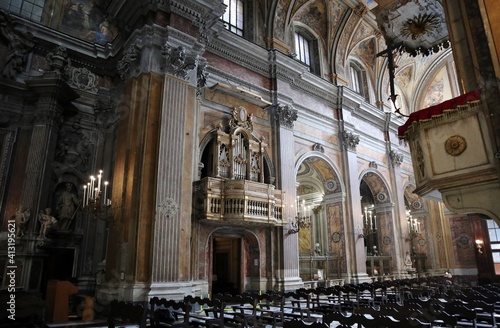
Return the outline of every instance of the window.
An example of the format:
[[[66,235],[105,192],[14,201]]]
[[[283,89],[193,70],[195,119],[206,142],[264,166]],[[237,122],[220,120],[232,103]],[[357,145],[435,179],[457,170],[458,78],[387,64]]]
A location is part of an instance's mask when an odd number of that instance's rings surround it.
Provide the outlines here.
[[[240,36],[243,36],[243,8],[244,8],[242,0],[224,0],[224,3],[227,7],[225,12],[223,15],[222,20],[224,21],[226,29]]]
[[[494,266],[496,275],[500,275],[500,228],[496,223],[494,220],[487,220],[487,224],[489,235]]]
[[[304,63],[309,66],[310,66],[310,58],[309,41],[302,35],[298,33],[295,33],[295,50],[297,57],[298,60]]]
[[[351,82],[352,90],[358,93],[363,96],[368,102],[368,87],[366,77],[366,72],[360,66],[355,63],[351,63],[350,66],[350,78]]]
[[[308,66],[309,66],[310,72],[320,76],[319,58],[318,41],[307,31],[302,29],[295,33],[294,41],[295,45],[295,49],[296,59],[301,62]]]
[[[0,0],[0,8],[4,9],[11,12],[11,13],[20,15],[31,19],[39,22],[42,18],[43,9],[45,0]]]

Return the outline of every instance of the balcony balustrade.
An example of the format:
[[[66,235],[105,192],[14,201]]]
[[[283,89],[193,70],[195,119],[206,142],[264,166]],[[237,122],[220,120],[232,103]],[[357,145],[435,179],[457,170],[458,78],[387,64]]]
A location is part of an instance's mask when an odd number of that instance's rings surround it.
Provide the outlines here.
[[[206,220],[210,222],[218,222],[226,225],[283,226],[287,223],[283,219],[283,207],[282,192],[275,189],[274,185],[247,180],[232,180],[221,178],[206,177],[195,183],[195,195],[196,215],[199,220]]]

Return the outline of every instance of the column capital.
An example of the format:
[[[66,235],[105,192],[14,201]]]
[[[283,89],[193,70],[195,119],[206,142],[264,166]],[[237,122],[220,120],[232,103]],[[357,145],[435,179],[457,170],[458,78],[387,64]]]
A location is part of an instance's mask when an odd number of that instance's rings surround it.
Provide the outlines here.
[[[279,104],[274,106],[276,115],[276,121],[278,125],[278,126],[290,129],[293,129],[294,125],[294,122],[297,120],[298,116],[298,112],[295,108],[294,110],[290,105],[283,105]]]
[[[342,141],[344,146],[346,150],[356,151],[356,147],[359,143],[360,140],[359,135],[357,135],[351,132],[346,131],[342,131],[341,135]]]

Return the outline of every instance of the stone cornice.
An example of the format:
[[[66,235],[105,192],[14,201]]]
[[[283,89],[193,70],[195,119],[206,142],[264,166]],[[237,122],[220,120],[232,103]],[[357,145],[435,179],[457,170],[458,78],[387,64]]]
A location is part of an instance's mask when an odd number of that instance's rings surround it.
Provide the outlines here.
[[[267,60],[268,55],[268,51],[228,31],[225,30],[220,32],[220,37],[213,39],[211,43],[207,44],[207,51],[217,55],[229,61],[233,62],[261,75],[268,77],[269,75],[269,64]]]
[[[337,101],[338,87],[330,82],[319,77],[309,72],[306,66],[299,62],[277,51],[272,51],[271,62],[274,67],[273,72],[277,78],[290,84],[292,88],[302,91],[332,106],[337,106]]]
[[[161,11],[168,13],[173,13],[184,18],[189,21],[195,26],[199,27],[200,39],[209,40],[223,28],[223,26],[219,19],[222,15],[225,9],[223,2],[216,0],[160,0],[130,1],[122,0],[112,2],[107,11],[117,13],[115,17],[118,26],[125,32],[131,31],[139,20],[141,16],[145,16],[148,12]]]

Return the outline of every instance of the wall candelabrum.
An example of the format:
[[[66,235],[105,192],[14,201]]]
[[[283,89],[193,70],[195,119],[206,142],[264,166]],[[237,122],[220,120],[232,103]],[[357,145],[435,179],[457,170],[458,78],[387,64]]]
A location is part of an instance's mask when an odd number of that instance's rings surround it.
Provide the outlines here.
[[[420,222],[418,222],[417,218],[413,218],[410,213],[411,212],[407,211],[406,216],[407,216],[408,230],[408,236],[406,240],[407,241],[411,241],[420,236],[421,233],[420,228]]]
[[[363,218],[363,227],[358,227],[356,232],[358,236],[358,238],[365,238],[377,232],[377,219],[374,205],[369,206],[371,207],[364,207]]]
[[[289,227],[287,233],[288,234],[293,234],[298,233],[301,229],[305,229],[310,227],[311,223],[311,207],[305,205],[305,201],[303,199],[301,209],[298,208],[297,214],[293,220],[289,223]],[[298,196],[297,198],[297,204],[298,202]]]
[[[99,169],[99,173],[96,175],[91,175],[86,185],[83,185],[83,192],[82,209],[87,213],[99,218],[107,219],[107,209],[111,206],[111,201],[108,197],[108,193],[109,181],[103,181],[103,171]]]

